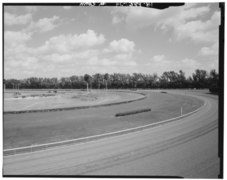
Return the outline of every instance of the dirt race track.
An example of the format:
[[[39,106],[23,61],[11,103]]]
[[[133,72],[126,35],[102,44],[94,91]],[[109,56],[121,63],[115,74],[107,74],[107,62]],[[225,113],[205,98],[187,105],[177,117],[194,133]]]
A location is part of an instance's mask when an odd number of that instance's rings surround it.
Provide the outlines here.
[[[180,120],[175,121],[139,131],[82,143],[75,144],[68,146],[63,146],[36,152],[7,156],[3,157],[3,171],[4,175],[93,175],[141,175],[156,176],[160,175],[175,176],[179,176],[187,178],[217,178],[219,173],[218,142],[218,105],[217,96],[207,95],[202,93],[190,92],[186,92],[191,95],[199,99],[206,104],[197,112]],[[171,91],[171,93],[181,93],[183,92]]]
[[[32,146],[42,144],[62,141],[72,139],[107,133],[140,126],[179,116],[181,115],[181,106],[182,108],[182,114],[185,114],[199,108],[204,102],[194,97],[188,96],[184,94],[182,95],[178,95],[170,93],[162,93],[159,91],[142,91],[148,98],[129,103],[110,106],[96,107],[98,108],[81,109],[65,111],[47,112],[26,113],[18,114],[4,114],[4,149],[19,148],[17,147]],[[146,108],[151,108],[151,111],[122,117],[115,117],[116,113],[126,112]],[[125,93],[119,92],[120,95],[125,94],[127,99],[130,96]]]

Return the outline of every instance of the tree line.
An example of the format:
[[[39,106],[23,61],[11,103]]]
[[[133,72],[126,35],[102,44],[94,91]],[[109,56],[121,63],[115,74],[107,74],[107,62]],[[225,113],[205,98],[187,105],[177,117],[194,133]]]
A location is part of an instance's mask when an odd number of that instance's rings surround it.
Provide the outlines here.
[[[54,78],[50,78],[32,77],[20,80],[14,79],[4,79],[5,88],[10,89],[66,89],[122,89],[135,89],[139,88],[148,89],[154,89],[161,88],[165,89],[188,88],[193,88],[200,89],[209,88],[211,92],[218,92],[219,74],[215,70],[211,70],[209,73],[205,70],[200,69],[196,69],[194,73],[190,76],[186,78],[185,74],[181,69],[179,72],[171,71],[165,71],[160,77],[156,73],[152,74],[144,74],[140,73],[126,74],[119,73],[107,74],[109,73],[103,74],[98,73],[91,75],[87,74],[80,76],[74,75],[70,77]]]

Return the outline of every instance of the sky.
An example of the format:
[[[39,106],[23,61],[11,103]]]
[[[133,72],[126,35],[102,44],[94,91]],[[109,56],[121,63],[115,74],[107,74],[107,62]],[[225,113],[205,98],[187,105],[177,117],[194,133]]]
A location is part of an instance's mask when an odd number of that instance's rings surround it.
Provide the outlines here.
[[[30,77],[68,77],[74,75],[79,75],[101,73],[135,73],[151,74],[156,73],[160,75],[165,71],[176,71],[183,70],[187,76],[191,75],[196,69],[203,69],[209,72],[212,68],[218,70],[218,27],[220,23],[220,11],[217,3],[186,3],[184,6],[172,7],[162,10],[150,8],[132,6],[124,7],[100,7],[94,6],[90,7],[78,6],[4,6],[4,78],[9,79],[13,78],[18,79],[22,79]]]

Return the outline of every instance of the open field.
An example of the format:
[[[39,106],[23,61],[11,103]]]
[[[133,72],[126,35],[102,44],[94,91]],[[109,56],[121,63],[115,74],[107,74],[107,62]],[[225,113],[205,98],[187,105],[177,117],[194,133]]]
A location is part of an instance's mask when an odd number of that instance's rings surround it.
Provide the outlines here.
[[[160,121],[181,115],[181,106],[183,111],[182,113],[185,114],[199,108],[203,103],[203,101],[185,94],[178,95],[168,91],[164,94],[159,91],[140,91],[146,94],[147,98],[139,101],[135,101],[130,103],[111,106],[86,109],[82,109],[67,111],[46,112],[44,113],[40,112],[19,114],[4,114],[4,149],[20,147],[46,143],[54,142],[76,138],[85,137],[105,133],[112,132],[124,129],[135,127]],[[115,117],[116,113],[136,110],[144,108],[151,108],[151,111],[133,115],[120,117]],[[117,93],[121,95],[121,92]]]

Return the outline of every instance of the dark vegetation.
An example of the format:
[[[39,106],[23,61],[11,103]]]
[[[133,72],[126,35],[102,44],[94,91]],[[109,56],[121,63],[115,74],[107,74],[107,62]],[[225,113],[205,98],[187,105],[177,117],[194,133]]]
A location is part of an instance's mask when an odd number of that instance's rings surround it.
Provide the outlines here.
[[[151,111],[151,109],[149,108],[145,108],[147,109],[142,109],[131,111],[124,112],[115,114],[116,117],[123,116],[131,115],[145,112]]]
[[[197,69],[192,75],[186,78],[185,73],[182,71],[176,72],[172,71],[164,72],[160,77],[156,74],[141,74],[143,73],[123,74],[118,73],[110,74],[103,74],[97,73],[93,75],[85,74],[84,76],[80,76],[74,75],[70,77],[63,77],[59,79],[55,78],[41,78],[33,77],[21,80],[13,79],[4,79],[5,88],[10,89],[55,89],[59,88],[64,89],[87,89],[91,88],[102,89],[112,88],[117,89],[128,89],[145,88],[143,89],[152,88],[152,89],[159,88],[165,89],[186,88],[193,88],[200,89],[209,88],[211,93],[218,93],[219,79],[219,74],[215,70],[211,70],[210,73],[204,70]]]

